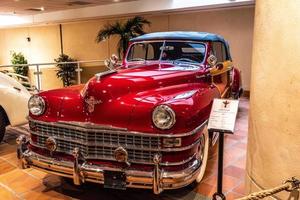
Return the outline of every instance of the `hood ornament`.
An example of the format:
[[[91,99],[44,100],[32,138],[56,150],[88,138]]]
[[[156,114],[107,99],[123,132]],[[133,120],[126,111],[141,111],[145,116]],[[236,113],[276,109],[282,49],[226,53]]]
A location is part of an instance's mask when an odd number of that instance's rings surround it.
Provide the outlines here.
[[[85,102],[87,105],[88,112],[90,113],[94,112],[95,106],[95,105],[100,104],[103,102],[100,100],[96,100],[94,96],[91,96],[89,97],[86,99],[85,98]]]

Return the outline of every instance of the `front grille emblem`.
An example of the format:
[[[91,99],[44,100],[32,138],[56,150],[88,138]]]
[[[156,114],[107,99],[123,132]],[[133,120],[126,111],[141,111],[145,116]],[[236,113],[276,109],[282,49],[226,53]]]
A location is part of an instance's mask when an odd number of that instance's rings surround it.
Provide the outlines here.
[[[122,147],[117,147],[119,148],[115,149],[114,154],[115,159],[119,162],[125,162],[129,167],[130,163],[128,161],[128,152]]]
[[[48,149],[51,153],[55,151],[57,148],[57,144],[56,140],[52,137],[50,137],[46,139],[45,144],[46,149]]]
[[[87,105],[88,112],[90,113],[94,112],[95,106],[96,105],[102,103],[102,101],[100,100],[96,100],[94,96],[92,96],[88,97],[85,101],[85,102]]]

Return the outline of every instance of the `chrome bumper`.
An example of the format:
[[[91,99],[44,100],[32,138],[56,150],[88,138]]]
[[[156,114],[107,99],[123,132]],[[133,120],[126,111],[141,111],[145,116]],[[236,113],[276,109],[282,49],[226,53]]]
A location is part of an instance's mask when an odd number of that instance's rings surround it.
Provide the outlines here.
[[[134,170],[130,170],[115,168],[111,168],[99,165],[88,164],[81,155],[79,149],[75,148],[74,151],[74,162],[57,160],[53,158],[45,157],[27,149],[28,141],[29,140],[22,136],[17,140],[18,145],[18,157],[23,168],[34,168],[49,173],[73,179],[74,185],[81,185],[82,183],[89,182],[104,184],[104,171],[123,171],[126,175],[126,187],[131,188],[137,188],[152,189],[155,194],[159,194],[164,190],[177,189],[188,185],[195,180],[199,172],[201,164],[201,161],[195,159],[186,169],[179,171],[165,172],[161,169],[160,164],[161,159],[159,155],[155,155],[153,159],[154,166],[153,171],[149,172]]]

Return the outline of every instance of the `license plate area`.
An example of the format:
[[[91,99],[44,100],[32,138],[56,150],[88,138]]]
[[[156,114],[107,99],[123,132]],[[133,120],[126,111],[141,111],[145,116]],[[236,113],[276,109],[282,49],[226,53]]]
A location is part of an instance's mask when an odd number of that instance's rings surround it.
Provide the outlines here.
[[[114,171],[104,171],[104,188],[110,188],[114,189],[125,190],[126,188],[126,174],[124,172]]]

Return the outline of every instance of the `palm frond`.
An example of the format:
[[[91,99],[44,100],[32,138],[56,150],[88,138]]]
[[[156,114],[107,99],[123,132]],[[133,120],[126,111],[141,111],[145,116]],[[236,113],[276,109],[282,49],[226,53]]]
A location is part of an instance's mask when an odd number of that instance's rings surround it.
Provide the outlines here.
[[[124,26],[125,32],[129,33],[130,37],[135,37],[139,35],[145,34],[145,32],[143,30],[144,25],[150,25],[151,23],[151,22],[144,18],[140,16],[136,16],[136,17],[129,19]]]
[[[146,33],[143,30],[144,25],[150,25],[151,23],[146,19],[142,17],[138,16],[135,17],[130,19],[129,18],[127,22],[123,24],[119,22],[118,21],[113,24],[106,24],[103,29],[101,29],[98,33],[96,38],[96,42],[98,43],[107,39],[113,35],[118,35],[120,38],[118,45],[118,48],[119,56],[127,50],[128,44],[130,39]]]
[[[106,24],[103,29],[101,29],[98,33],[96,38],[96,42],[98,43],[107,39],[113,35],[118,35],[122,34],[123,30],[122,32],[122,26],[120,22],[116,22],[113,24]]]

